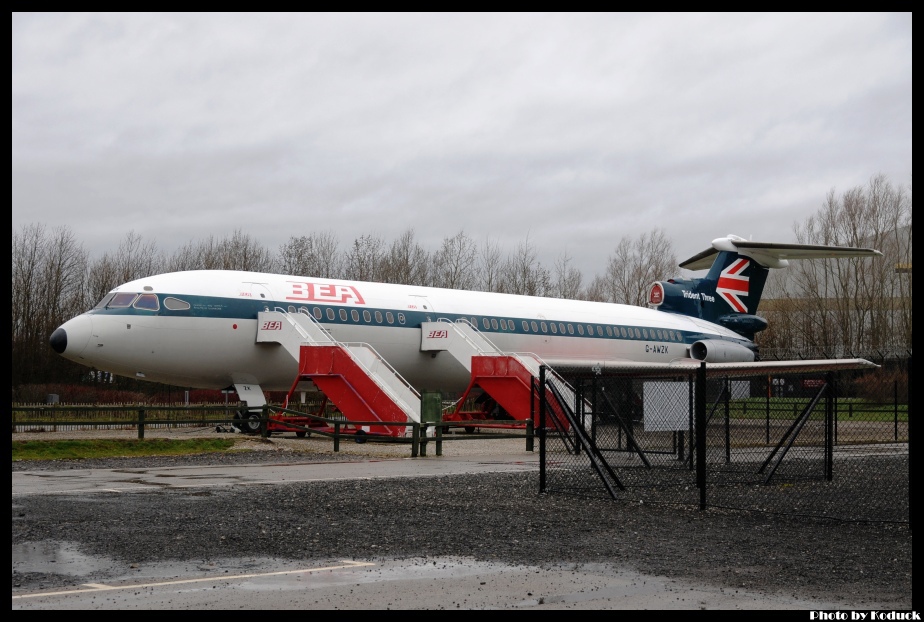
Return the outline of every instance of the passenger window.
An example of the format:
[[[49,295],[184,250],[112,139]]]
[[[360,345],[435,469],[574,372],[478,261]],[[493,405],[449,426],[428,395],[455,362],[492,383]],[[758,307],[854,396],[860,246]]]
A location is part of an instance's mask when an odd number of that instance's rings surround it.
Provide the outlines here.
[[[603,330],[602,326],[598,325],[597,326],[596,328],[598,336],[602,337],[603,335]]]
[[[134,308],[139,309],[155,311],[159,310],[160,306],[157,296],[154,294],[141,294],[133,304]]]
[[[567,326],[568,334],[573,335],[574,333],[573,325],[569,323]]]
[[[558,333],[557,332],[557,327],[556,323],[552,322],[550,325],[551,331],[554,334]]]
[[[392,312],[386,312],[386,320],[389,324],[393,324],[394,322],[394,317]]]
[[[613,337],[613,331],[611,326],[607,326],[606,328],[606,332],[608,337]]]
[[[371,314],[368,310],[364,310],[363,313],[363,318],[364,322],[369,323],[371,323]]]
[[[334,320],[335,318],[335,313],[333,309],[331,308],[326,308],[326,313],[328,320]]]
[[[318,307],[314,307],[313,310],[313,315],[317,320],[321,320],[322,318],[322,312],[320,308]]]
[[[531,327],[533,332],[538,332],[538,325],[536,321],[532,321],[531,323]]]
[[[346,310],[344,309],[339,309],[339,314],[341,321],[345,321],[344,322],[348,320],[348,315]]]
[[[164,300],[164,307],[169,310],[174,311],[179,311],[188,310],[192,307],[188,302],[172,297],[166,297]]]
[[[405,316],[404,314],[399,312],[397,315],[398,323],[402,325],[406,324],[405,323]]]
[[[498,328],[498,322],[496,318],[492,318],[491,321],[491,325],[492,329],[496,331]]]
[[[506,331],[507,329],[507,324],[506,319],[503,319],[503,317],[500,321],[500,327],[501,329]]]
[[[379,311],[375,311],[375,322],[379,324],[381,324],[383,320],[382,313]]]
[[[293,305],[290,305],[288,308],[288,313],[293,313],[293,314],[297,312],[296,309],[297,308]]]
[[[359,313],[357,310],[353,309],[352,311],[351,309],[351,317],[354,323],[359,321]]]
[[[490,322],[488,318],[482,318],[482,324],[484,329],[486,330],[490,328]]]
[[[577,327],[578,331],[579,334],[582,335],[584,334],[584,326],[579,324]]]
[[[541,329],[543,333],[547,333],[547,326],[546,322],[541,322],[540,325]]]
[[[529,332],[529,326],[527,321],[523,319],[522,323],[522,327],[525,332]]]

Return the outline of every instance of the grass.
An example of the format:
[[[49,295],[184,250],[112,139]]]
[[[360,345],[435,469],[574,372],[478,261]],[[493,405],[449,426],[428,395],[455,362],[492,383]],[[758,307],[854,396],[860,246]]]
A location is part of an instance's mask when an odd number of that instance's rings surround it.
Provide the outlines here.
[[[899,422],[908,422],[907,404],[892,405],[840,398],[837,403],[838,421],[892,422],[897,416]],[[766,401],[762,398],[747,398],[749,399],[732,400],[729,404],[730,416],[734,418],[753,419],[762,419],[768,415]],[[791,420],[803,410],[810,400],[806,398],[775,398],[770,401],[769,419]],[[824,400],[820,400],[815,409],[816,416],[822,416],[824,412]],[[720,403],[716,409],[716,416],[723,416],[725,407]],[[709,403],[706,410],[711,410],[714,403]]]
[[[12,460],[45,460],[148,456],[184,455],[226,451],[235,444],[232,439],[183,439],[179,440],[163,439],[140,440],[134,439],[86,439],[88,440],[22,441],[12,441]]]

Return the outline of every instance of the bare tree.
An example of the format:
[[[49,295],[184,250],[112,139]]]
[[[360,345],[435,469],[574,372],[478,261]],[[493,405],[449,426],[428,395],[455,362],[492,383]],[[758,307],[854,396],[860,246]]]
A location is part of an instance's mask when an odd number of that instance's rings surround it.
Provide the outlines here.
[[[641,235],[633,241],[628,237],[623,237],[608,259],[607,269],[603,278],[608,301],[641,306],[646,304],[649,287],[655,281],[669,278],[676,269],[677,263],[672,244],[662,229],[657,228]]]
[[[380,237],[366,234],[355,239],[346,256],[346,278],[351,280],[370,281],[380,281],[383,270],[385,257],[384,248],[384,243]]]
[[[501,251],[498,242],[490,237],[486,237],[479,250],[478,262],[479,266],[479,270],[478,289],[487,292],[504,292],[502,273]]]
[[[390,246],[385,259],[385,267],[383,275],[384,282],[424,286],[431,284],[430,253],[416,242],[414,230],[410,228],[402,233]]]
[[[477,248],[473,240],[466,235],[463,231],[459,231],[455,236],[444,238],[440,250],[436,253],[434,264],[433,284],[438,287],[467,290],[473,289],[476,283],[475,267],[477,256]]]
[[[598,302],[607,302],[608,300],[606,282],[604,278],[596,274],[594,278],[591,282],[580,294],[580,299]]]
[[[162,272],[165,265],[164,257],[158,250],[154,241],[145,241],[142,236],[130,230],[122,240],[115,254],[114,259],[118,282],[113,284],[113,286],[147,276],[153,275]]]
[[[91,261],[88,271],[86,287],[88,300],[92,303],[99,302],[109,292],[116,286],[121,283],[120,276],[115,260],[112,256],[107,253],[98,259]]]
[[[185,244],[172,253],[165,261],[165,269],[169,272],[173,272],[204,269],[201,263],[199,254],[200,252],[199,243],[190,241]]]
[[[509,293],[536,296],[546,296],[551,289],[551,276],[549,272],[538,260],[536,251],[527,234],[527,239],[518,244],[516,251],[508,257],[503,267],[503,279],[505,291]]]
[[[306,236],[291,237],[279,250],[277,263],[282,271],[288,274],[310,277],[329,278],[340,278],[342,269],[342,258],[339,246],[339,242],[333,232],[314,232]]]
[[[272,272],[275,267],[275,260],[272,253],[252,237],[239,229],[234,231],[230,237],[223,239],[220,246],[223,252],[222,269],[258,272]]]
[[[853,351],[872,351],[885,348],[911,347],[911,195],[878,174],[864,187],[855,187],[839,195],[833,190],[828,193],[821,208],[803,223],[793,225],[799,243],[873,247],[883,252],[884,258],[830,259],[798,262],[790,267],[791,274],[782,297],[788,299],[784,312],[798,317],[792,323],[792,329],[802,333],[787,340],[813,352],[831,356]],[[769,307],[766,313],[769,322],[781,323],[780,313]],[[768,336],[761,336],[761,345],[769,341]]]
[[[270,272],[276,269],[276,260],[272,253],[248,234],[238,229],[228,236],[218,239],[212,236],[183,246],[162,264],[172,271],[185,270],[236,270],[258,272]]]
[[[67,227],[57,228],[49,232],[44,225],[35,224],[24,227],[12,235],[12,294],[11,298],[12,340],[12,381],[14,387],[26,381],[31,382],[49,379],[62,370],[73,366],[53,354],[48,347],[48,337],[65,320],[85,310],[87,305],[84,285],[87,269],[87,253]]]
[[[565,251],[558,256],[555,265],[555,280],[550,295],[554,297],[566,299],[578,299],[581,297],[583,276],[579,270],[571,264],[572,259]]]

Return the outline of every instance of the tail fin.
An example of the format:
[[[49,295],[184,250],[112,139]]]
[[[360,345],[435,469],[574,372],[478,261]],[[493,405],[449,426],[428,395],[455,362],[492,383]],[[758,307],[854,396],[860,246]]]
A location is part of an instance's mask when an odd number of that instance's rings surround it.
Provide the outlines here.
[[[806,259],[848,257],[881,256],[880,252],[872,249],[852,247],[751,242],[737,236],[731,235],[713,240],[712,247],[679,264],[683,268],[693,270],[710,269],[705,277],[690,279],[673,279],[653,284],[649,294],[649,305],[664,311],[697,317],[726,327],[750,339],[768,326],[766,320],[756,315],[757,310],[770,268],[783,268],[789,265],[789,259]]]

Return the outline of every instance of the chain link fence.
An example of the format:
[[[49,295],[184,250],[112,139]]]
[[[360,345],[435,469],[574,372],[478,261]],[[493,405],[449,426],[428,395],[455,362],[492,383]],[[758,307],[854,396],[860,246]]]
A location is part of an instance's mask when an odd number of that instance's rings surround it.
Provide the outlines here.
[[[541,490],[552,493],[612,497],[619,502],[680,504],[702,507],[720,507],[861,521],[910,522],[910,401],[909,382],[911,358],[889,361],[876,368],[852,370],[768,373],[711,371],[710,366],[669,373],[644,368],[611,370],[584,367],[544,369],[539,381],[543,402],[540,409]]]

